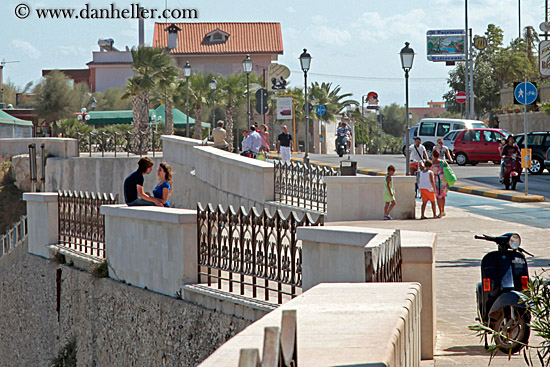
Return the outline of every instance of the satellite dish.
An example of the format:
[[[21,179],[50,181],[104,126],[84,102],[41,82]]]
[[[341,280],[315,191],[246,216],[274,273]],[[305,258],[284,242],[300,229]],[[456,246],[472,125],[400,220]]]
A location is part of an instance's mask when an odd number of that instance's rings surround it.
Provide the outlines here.
[[[542,22],[539,26],[539,27],[542,32],[546,32],[550,31],[550,22]]]

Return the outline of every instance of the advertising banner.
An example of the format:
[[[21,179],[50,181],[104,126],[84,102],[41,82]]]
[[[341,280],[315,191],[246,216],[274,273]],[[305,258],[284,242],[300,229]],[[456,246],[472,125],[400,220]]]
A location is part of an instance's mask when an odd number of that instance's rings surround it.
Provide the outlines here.
[[[427,59],[430,61],[465,61],[465,34],[464,29],[461,30],[431,30],[427,32]]]
[[[539,42],[539,70],[541,75],[546,76],[550,76],[550,40],[544,40]]]
[[[282,120],[292,120],[293,118],[293,98],[291,97],[279,97],[277,98],[277,102],[276,109],[277,119]]]

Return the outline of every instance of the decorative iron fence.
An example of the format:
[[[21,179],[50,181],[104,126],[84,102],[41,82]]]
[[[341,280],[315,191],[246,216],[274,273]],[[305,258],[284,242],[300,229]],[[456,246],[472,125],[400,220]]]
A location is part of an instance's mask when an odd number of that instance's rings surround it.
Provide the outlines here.
[[[10,229],[7,230],[5,234],[0,236],[0,257],[6,255],[10,252],[16,247],[23,243],[27,237],[27,215],[21,216],[19,221],[13,225]]]
[[[79,147],[80,153],[88,153],[91,157],[92,152],[101,152],[103,157],[106,152],[114,153],[115,157],[119,153],[126,153],[128,157],[131,154],[142,155],[152,151],[154,157],[156,152],[162,151],[162,142],[158,133],[153,130],[149,132],[140,132],[136,133],[130,132],[123,134],[116,132],[112,133],[102,132],[98,133],[92,132],[87,135],[78,133]]]
[[[265,300],[269,300],[271,292],[277,294],[277,302],[281,305],[284,295],[294,298],[302,284],[302,249],[296,238],[296,228],[302,226],[322,226],[325,218],[321,215],[315,222],[308,213],[300,219],[293,211],[286,219],[279,210],[272,216],[265,210],[259,214],[254,207],[247,213],[242,206],[236,213],[231,205],[225,210],[219,205],[215,210],[210,203],[204,209],[199,202],[197,211],[198,257],[198,270],[199,284],[205,277],[209,287],[216,281],[218,289],[227,289],[231,293],[236,285],[241,295],[245,295],[245,288],[251,292],[250,297],[259,298],[258,290],[263,291]]]
[[[338,171],[332,168],[294,162],[290,163],[284,163],[279,161],[275,161],[274,172],[275,177],[274,182],[275,201],[290,205],[323,212],[326,212],[327,200],[327,193],[326,184],[323,179],[326,176],[336,176]]]
[[[105,258],[105,228],[104,215],[99,214],[101,205],[110,205],[118,203],[118,194],[113,197],[113,194],[97,193],[62,191],[58,191],[58,245],[84,254],[101,258]]]
[[[378,246],[365,248],[366,264],[366,282],[402,282],[402,263],[401,242],[400,231],[398,228],[391,236]]]

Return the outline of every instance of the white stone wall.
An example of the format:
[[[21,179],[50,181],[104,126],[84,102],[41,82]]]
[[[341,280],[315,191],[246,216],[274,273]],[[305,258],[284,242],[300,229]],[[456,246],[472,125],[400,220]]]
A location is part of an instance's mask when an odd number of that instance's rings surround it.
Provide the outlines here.
[[[523,108],[521,108],[521,113],[507,113],[498,115],[499,121],[499,128],[506,130],[511,133],[514,134],[524,133],[524,117]],[[550,115],[540,111],[536,112],[527,112],[527,132],[546,131],[550,131]]]
[[[41,152],[40,145],[45,143],[45,152],[46,156],[50,155],[56,157],[61,157],[65,158],[72,157],[79,157],[78,142],[76,139],[62,138],[18,138],[16,139],[0,139],[0,157],[4,158],[7,157],[11,157],[22,154],[28,154],[30,144],[36,144],[36,151],[38,156]]]

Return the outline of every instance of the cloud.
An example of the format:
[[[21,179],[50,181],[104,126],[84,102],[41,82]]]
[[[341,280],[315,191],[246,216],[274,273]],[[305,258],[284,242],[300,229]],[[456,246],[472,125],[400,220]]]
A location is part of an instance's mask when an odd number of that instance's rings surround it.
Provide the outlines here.
[[[365,12],[351,25],[354,30],[362,40],[370,40],[374,41],[387,40],[393,38],[397,35],[406,35],[415,39],[425,37],[425,33],[430,27],[424,23],[428,18],[425,12],[420,9],[413,9],[406,13],[402,14],[397,14],[384,18],[378,12]]]
[[[290,6],[286,8],[286,11],[290,13],[294,13],[297,11],[291,6]]]
[[[65,56],[78,56],[91,53],[90,49],[78,46],[56,46],[55,48],[56,52],[57,50],[56,55]]]
[[[310,32],[312,37],[317,40],[323,43],[336,46],[342,46],[346,44],[352,37],[350,31],[344,29],[340,29],[323,25],[315,26],[310,28]]]
[[[18,40],[12,40],[11,45],[25,54],[29,57],[33,59],[37,59],[41,57],[41,52],[29,42],[28,41]]]

